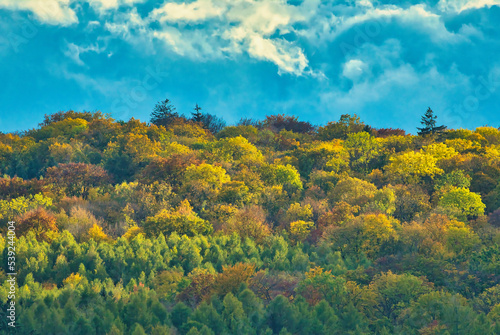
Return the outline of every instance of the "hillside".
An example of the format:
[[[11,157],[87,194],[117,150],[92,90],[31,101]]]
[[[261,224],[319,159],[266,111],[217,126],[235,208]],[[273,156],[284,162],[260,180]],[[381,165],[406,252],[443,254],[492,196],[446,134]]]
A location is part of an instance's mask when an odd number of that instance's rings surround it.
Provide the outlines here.
[[[46,116],[38,128],[18,133],[0,134],[0,243],[4,264],[10,261],[9,246],[15,246],[16,294],[16,333],[21,334],[491,334],[500,334],[500,129],[484,126],[474,130],[438,128],[412,136],[399,129],[374,129],[355,116],[345,115],[323,126],[315,126],[291,116],[273,115],[259,121],[245,119],[233,127],[205,114],[195,114],[190,119],[175,114],[166,119],[160,110],[154,122],[116,121],[101,112],[61,112]],[[10,288],[7,264],[0,273],[2,314],[7,312]],[[8,237],[8,222],[14,220],[16,239]],[[1,317],[2,330],[9,320]]]

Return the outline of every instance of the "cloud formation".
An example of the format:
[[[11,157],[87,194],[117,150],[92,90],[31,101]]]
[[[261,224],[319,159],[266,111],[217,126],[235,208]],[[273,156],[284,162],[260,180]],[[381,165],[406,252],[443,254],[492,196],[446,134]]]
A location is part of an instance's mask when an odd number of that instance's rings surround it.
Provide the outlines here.
[[[376,5],[370,0],[359,0],[350,5],[331,1],[305,0],[296,6],[283,0],[219,0],[197,0],[186,2],[167,1],[160,5],[146,0],[88,0],[89,5],[105,20],[104,27],[113,35],[138,45],[143,44],[151,48],[152,40],[159,40],[171,51],[179,55],[204,60],[214,58],[234,57],[245,54],[257,60],[267,61],[276,65],[279,73],[288,73],[296,75],[304,75],[321,72],[317,69],[311,69],[309,60],[299,39],[315,46],[336,41],[340,36],[364,24],[371,24],[372,33],[377,36],[384,27],[393,22],[409,28],[418,26],[420,33],[426,33],[434,43],[456,43],[467,39],[468,35],[474,33],[472,26],[456,32],[449,31],[439,14],[426,4],[417,4],[406,7],[380,3]],[[13,10],[30,10],[44,23],[67,25],[79,22],[75,10],[82,2],[75,0],[0,0],[0,6]],[[497,5],[499,0],[461,0],[457,1],[441,0],[435,9],[461,11],[472,8]],[[137,11],[137,6],[148,4],[148,10]]]
[[[166,95],[176,98],[180,106],[189,104],[195,95],[197,103],[208,102],[232,121],[236,112],[261,118],[265,113],[284,112],[295,113],[319,123],[336,119],[339,113],[356,113],[377,125],[394,122],[407,129],[419,124],[417,114],[431,104],[442,117],[460,126],[489,119],[469,116],[485,113],[495,120],[500,118],[491,111],[500,100],[497,92],[477,97],[477,87],[494,75],[499,67],[492,57],[500,52],[500,35],[497,24],[500,19],[500,0],[379,1],[363,0],[192,0],[188,1],[116,0],[0,0],[0,41],[1,71],[17,79],[14,69],[24,69],[26,64],[38,64],[24,76],[19,76],[20,83],[36,78],[76,92],[67,99],[83,100],[76,105],[94,102],[113,112],[116,98],[129,109],[126,114],[147,118],[148,110],[138,110],[142,102],[152,104]],[[149,67],[161,67],[165,73],[153,88],[145,89],[141,83]],[[57,105],[57,96],[51,97],[39,86],[41,99],[52,99],[46,108]],[[25,20],[33,26],[35,34],[26,34]],[[411,117],[401,119],[401,108]],[[381,111],[394,117],[382,117]],[[260,101],[250,103],[248,98]]]
[[[77,14],[75,12],[70,6],[72,0],[0,0],[0,8],[12,10],[31,11],[41,22],[56,25],[60,25],[67,26],[78,22]]]
[[[163,41],[175,52],[181,55],[204,58],[209,57],[232,57],[244,53],[256,59],[272,62],[277,66],[280,72],[302,75],[308,66],[308,61],[301,48],[281,36],[294,30],[293,25],[297,22],[305,21],[306,17],[300,12],[300,7],[287,4],[283,1],[228,1],[197,0],[189,3],[177,3],[169,2],[154,10],[146,18],[147,23],[156,22],[161,24],[161,28],[153,32],[153,36]],[[309,6],[312,1],[309,0],[304,3]]]
[[[468,10],[475,9],[479,9],[485,7],[500,6],[500,0],[440,0],[438,6],[441,9],[447,11],[453,11],[459,13]]]

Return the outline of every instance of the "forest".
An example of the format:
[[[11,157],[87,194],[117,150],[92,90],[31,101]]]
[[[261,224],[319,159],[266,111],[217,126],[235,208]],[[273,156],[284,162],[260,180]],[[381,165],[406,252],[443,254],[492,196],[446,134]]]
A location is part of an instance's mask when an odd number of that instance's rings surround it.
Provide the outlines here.
[[[3,266],[0,272],[0,334],[10,334],[7,316],[10,289],[7,262],[15,245],[16,334],[155,334],[203,335],[234,334],[450,334],[500,334],[500,129],[486,126],[473,130],[439,127],[431,108],[424,114],[417,136],[400,129],[371,127],[354,115],[335,115],[335,120],[319,127],[285,114],[268,115],[264,120],[243,119],[230,126],[217,116],[201,112],[198,104],[189,116],[180,115],[167,99],[156,106],[148,123],[135,119],[120,122],[101,112],[63,111],[45,117],[36,129],[0,134],[0,242]],[[14,221],[16,238],[9,236],[9,221]]]

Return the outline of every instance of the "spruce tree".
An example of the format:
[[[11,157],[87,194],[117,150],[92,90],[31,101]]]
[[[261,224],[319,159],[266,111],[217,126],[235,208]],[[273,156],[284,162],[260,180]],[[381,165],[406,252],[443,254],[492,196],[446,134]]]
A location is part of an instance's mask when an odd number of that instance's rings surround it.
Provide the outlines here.
[[[447,127],[443,125],[440,126],[436,126],[436,122],[437,116],[434,115],[434,113],[430,107],[429,107],[425,114],[423,115],[421,119],[421,124],[425,127],[421,128],[417,127],[418,133],[418,135],[423,136],[431,134],[442,133]]]
[[[191,119],[196,122],[202,122],[203,120],[203,114],[200,112],[202,108],[197,104],[196,105],[194,109],[194,111],[196,112],[192,113],[192,117]]]
[[[158,126],[165,126],[165,127],[169,125],[179,118],[179,114],[175,110],[176,108],[171,104],[169,99],[165,99],[164,101],[161,101],[156,104],[152,113],[151,114],[151,118],[150,122]]]

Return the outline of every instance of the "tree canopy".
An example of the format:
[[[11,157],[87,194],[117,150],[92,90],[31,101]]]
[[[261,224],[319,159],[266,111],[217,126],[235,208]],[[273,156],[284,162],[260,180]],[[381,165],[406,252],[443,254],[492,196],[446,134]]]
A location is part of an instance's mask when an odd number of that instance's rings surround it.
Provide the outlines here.
[[[157,104],[149,124],[136,119],[117,121],[99,112],[60,112],[46,116],[37,128],[21,133],[0,134],[0,248],[5,266],[16,256],[16,334],[450,334],[500,334],[500,131],[490,126],[470,130],[437,128],[433,113],[425,117],[428,136],[415,136],[394,128],[376,129],[366,125],[357,115],[341,115],[339,120],[317,127],[294,116],[275,114],[260,120],[243,119],[239,125],[226,126],[220,119],[209,118],[197,104],[190,118],[178,113],[168,99]],[[11,302],[6,266],[0,272],[0,303],[4,312]],[[3,318],[0,334],[7,334]],[[11,232],[14,221],[16,238]]]

